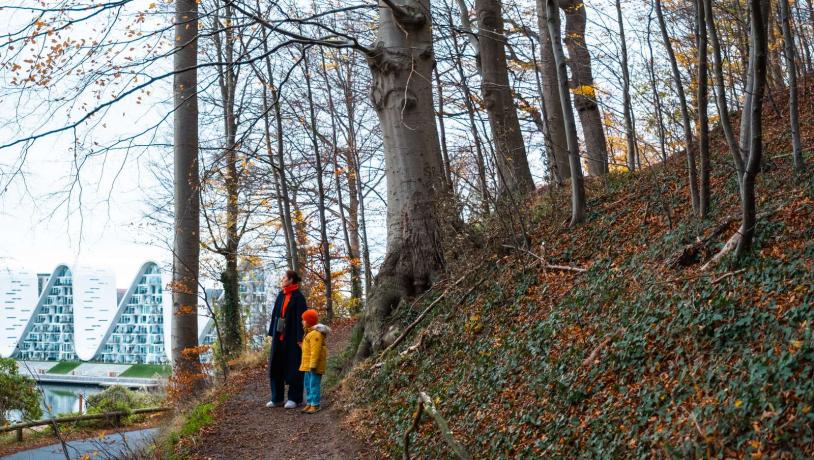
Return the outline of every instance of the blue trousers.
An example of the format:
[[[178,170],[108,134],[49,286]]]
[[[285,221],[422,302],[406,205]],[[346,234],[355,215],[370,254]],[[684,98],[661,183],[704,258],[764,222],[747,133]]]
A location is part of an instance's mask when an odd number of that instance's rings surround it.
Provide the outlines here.
[[[319,406],[321,401],[321,383],[322,375],[316,373],[310,372],[305,372],[304,381],[306,396],[306,404],[313,406]]]

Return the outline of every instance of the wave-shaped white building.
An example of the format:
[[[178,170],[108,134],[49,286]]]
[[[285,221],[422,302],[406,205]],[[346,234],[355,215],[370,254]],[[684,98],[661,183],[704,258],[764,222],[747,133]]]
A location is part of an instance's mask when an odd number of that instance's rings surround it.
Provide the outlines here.
[[[70,267],[65,264],[57,265],[50,275],[0,270],[0,356],[35,361],[75,360],[130,364],[141,363],[154,364],[170,362],[170,325],[172,320],[171,295],[164,295],[164,287],[169,284],[169,275],[161,271],[157,263],[150,261],[142,265],[133,281],[120,299],[116,288],[114,274],[109,270],[86,267]],[[265,276],[243,275],[246,285],[241,287],[242,293],[250,294],[241,297],[247,312],[247,321],[259,321],[257,316],[266,312]],[[213,321],[205,307],[201,306],[199,316],[199,344],[211,344],[214,340]]]

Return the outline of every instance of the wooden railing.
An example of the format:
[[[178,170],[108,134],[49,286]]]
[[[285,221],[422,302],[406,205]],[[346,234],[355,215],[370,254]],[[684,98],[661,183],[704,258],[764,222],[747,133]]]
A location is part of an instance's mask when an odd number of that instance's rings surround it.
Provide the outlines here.
[[[122,417],[132,415],[162,412],[172,410],[168,407],[155,407],[151,408],[134,409],[132,412],[119,411],[97,414],[90,414],[64,417],[45,419],[15,424],[4,427],[0,427],[0,433],[15,431],[17,432],[16,438],[17,442],[23,442],[23,430],[27,428],[31,428],[39,426],[50,425],[56,431],[58,424],[92,420],[107,419],[112,420],[115,426],[119,426]]]

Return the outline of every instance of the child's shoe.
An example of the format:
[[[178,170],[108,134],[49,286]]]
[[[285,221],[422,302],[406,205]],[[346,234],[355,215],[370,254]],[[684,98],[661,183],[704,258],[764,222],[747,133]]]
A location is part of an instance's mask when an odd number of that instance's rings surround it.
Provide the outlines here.
[[[303,413],[308,413],[310,409],[313,406],[309,405],[307,405],[300,411]]]
[[[304,412],[308,414],[313,414],[318,412],[321,410],[320,406],[311,406]]]

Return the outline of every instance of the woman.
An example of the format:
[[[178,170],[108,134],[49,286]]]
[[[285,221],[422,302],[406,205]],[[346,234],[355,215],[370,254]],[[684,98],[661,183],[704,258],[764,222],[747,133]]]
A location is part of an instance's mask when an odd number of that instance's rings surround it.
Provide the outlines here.
[[[301,358],[301,349],[304,333],[301,321],[302,314],[307,310],[306,300],[299,288],[300,277],[294,270],[287,270],[280,282],[281,291],[277,297],[273,308],[271,321],[267,335],[271,340],[271,349],[269,357],[269,375],[271,391],[271,399],[265,406],[270,407],[278,407],[282,405],[285,396],[285,385],[288,385],[287,400],[283,406],[287,409],[295,408],[303,402],[303,383],[304,375],[299,369]]]

